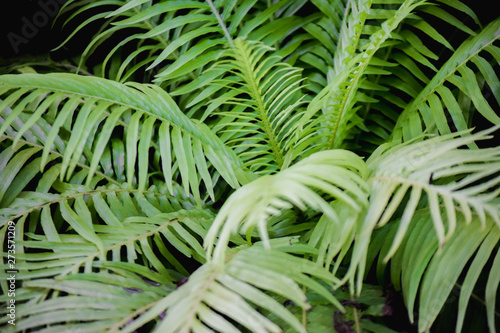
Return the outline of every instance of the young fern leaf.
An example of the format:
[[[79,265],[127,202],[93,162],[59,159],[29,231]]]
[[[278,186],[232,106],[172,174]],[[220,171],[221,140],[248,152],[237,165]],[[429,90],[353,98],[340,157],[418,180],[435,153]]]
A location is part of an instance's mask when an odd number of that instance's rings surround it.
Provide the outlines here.
[[[436,67],[438,58],[427,46],[428,40],[432,40],[451,50],[454,48],[429,20],[418,15],[422,12],[426,15],[433,15],[451,24],[449,17],[443,14],[452,7],[463,12],[476,21],[478,20],[468,7],[460,3],[443,1],[444,10],[435,11],[431,9],[437,5],[424,2],[415,3],[410,15],[402,11],[410,2],[400,1],[383,2],[377,1],[353,1],[347,3],[341,24],[329,16],[322,19],[336,26],[337,31],[331,31],[330,36],[334,37],[335,51],[325,47],[324,37],[317,33],[313,34],[316,29],[310,31],[321,43],[310,52],[299,58],[317,69],[316,76],[309,76],[315,86],[321,81],[321,89],[315,88],[316,98],[309,106],[309,116],[319,117],[317,131],[321,133],[322,139],[314,150],[322,149],[330,144],[334,147],[343,147],[370,152],[389,138],[398,118],[399,110],[407,108],[408,98],[414,99],[429,81],[425,72],[438,72]],[[385,29],[386,34],[373,50],[375,36]],[[404,19],[392,30],[386,24],[399,17]],[[481,69],[481,75],[491,77],[490,66],[489,64]],[[462,30],[474,35],[470,28],[462,26]],[[321,108],[324,113],[320,116],[314,116]],[[417,127],[417,120],[413,119],[411,125]],[[322,29],[328,30],[323,22]],[[354,60],[361,55],[365,58]],[[331,132],[337,133],[335,139]],[[399,10],[393,10],[398,5]],[[491,78],[489,82],[496,82]]]
[[[367,20],[372,4],[372,0],[365,0],[361,1],[348,1],[345,9],[344,18],[339,34],[340,38],[337,46],[334,52],[333,69],[334,74],[338,75],[347,69],[350,61],[356,54],[366,20]]]
[[[302,103],[300,70],[279,61],[279,55],[269,55],[271,48],[259,43],[236,39],[233,48],[227,51],[227,60],[221,60],[215,70],[222,66],[234,76],[215,81],[214,83],[223,85],[228,91],[213,102],[217,104],[229,104],[229,110],[217,114],[224,117],[218,127],[220,132],[225,134],[225,141],[237,151],[249,169],[262,174],[269,174],[286,168],[305,152],[297,148],[303,148],[296,134],[298,122],[303,113],[300,108]]]
[[[354,117],[357,110],[355,104],[357,100],[356,95],[370,63],[375,54],[382,46],[385,41],[390,38],[391,34],[412,11],[423,3],[422,1],[406,0],[387,20],[382,23],[380,28],[371,34],[370,39],[361,49],[362,53],[355,53],[362,30],[360,26],[364,25],[364,19],[369,12],[370,1],[362,2],[357,6],[353,4],[352,13],[353,17],[342,26],[342,38],[337,48],[346,49],[337,56],[335,64],[336,76],[313,100],[308,107],[307,116],[303,119],[307,120],[314,116],[320,109],[324,110],[317,120],[318,126],[318,131],[324,135],[324,139],[316,149],[329,149],[341,147],[344,139],[349,129],[348,122]]]
[[[362,149],[371,153],[375,148],[389,139],[398,119],[398,114],[404,110],[419,94],[429,82],[431,77],[435,74],[449,50],[455,51],[445,35],[441,35],[440,31],[446,31],[429,19],[428,15],[432,15],[446,23],[454,30],[458,24],[462,26],[461,30],[471,35],[476,34],[462,22],[457,23],[450,21],[448,12],[455,10],[462,11],[477,23],[477,18],[468,7],[457,1],[442,1],[441,4],[425,3],[412,12],[410,17],[402,22],[372,59],[357,94],[357,105],[363,106],[350,122],[347,145],[356,149]],[[436,43],[442,45],[443,52],[439,56],[434,52]],[[410,124],[412,128],[417,128],[421,120],[415,117]],[[449,95],[444,98],[450,101],[450,96],[457,93],[447,88],[443,93]],[[369,34],[374,33],[374,28],[366,24],[364,33]],[[433,101],[431,108],[440,108],[440,105]],[[371,8],[379,6],[390,8],[391,5],[375,5]],[[458,130],[465,130],[467,126],[460,127],[456,126]],[[467,109],[462,99],[461,103],[463,110]],[[441,131],[449,126],[441,126]],[[444,8],[435,11],[438,6]],[[428,132],[436,129],[427,128]],[[382,10],[377,8],[377,14]],[[446,134],[451,132],[449,131],[440,133]],[[454,119],[458,116],[453,115]],[[368,131],[371,135],[367,136]]]

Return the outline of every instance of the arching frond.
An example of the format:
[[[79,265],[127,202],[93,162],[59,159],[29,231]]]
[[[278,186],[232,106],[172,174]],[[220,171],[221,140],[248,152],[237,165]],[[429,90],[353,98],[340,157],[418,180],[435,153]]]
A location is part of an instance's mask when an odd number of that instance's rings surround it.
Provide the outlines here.
[[[473,211],[478,215],[475,219],[485,228],[487,218],[491,218],[500,227],[500,208],[496,200],[500,192],[500,151],[497,147],[477,150],[458,148],[478,140],[486,139],[488,134],[497,128],[493,128],[476,134],[458,137],[467,133],[456,133],[401,145],[381,147],[367,162],[370,174],[368,181],[371,185],[372,194],[368,210],[360,228],[361,232],[356,238],[350,270],[346,276],[352,280],[354,272],[358,270],[358,287],[360,286],[365,267],[367,250],[372,229],[383,226],[393,217],[397,208],[404,202],[404,208],[397,232],[393,238],[392,245],[385,254],[384,261],[388,260],[395,254],[407,232],[413,216],[423,198],[428,205],[440,249],[442,248],[455,232],[458,218],[462,215],[466,224],[471,224]],[[408,200],[403,201],[408,194]]]
[[[62,110],[54,115],[55,121],[48,135],[44,155],[47,159],[48,151],[65,121],[71,124],[66,126],[70,136],[64,155],[60,173],[62,178],[71,176],[76,163],[82,159],[82,154],[87,153],[84,158],[90,161],[90,168],[87,179],[86,186],[91,183],[112,134],[116,126],[121,126],[125,133],[127,181],[131,186],[136,180],[138,188],[142,190],[147,187],[149,150],[151,146],[160,151],[161,159],[161,168],[170,191],[178,167],[186,193],[190,191],[200,200],[199,188],[201,179],[212,197],[214,184],[208,170],[210,163],[232,187],[238,187],[237,177],[243,176],[238,159],[208,128],[187,118],[179,109],[167,93],[155,86],[134,84],[126,85],[98,78],[83,78],[69,74],[56,74],[48,76],[26,74],[2,77],[1,82],[3,91],[10,90],[10,95],[0,106],[12,105],[13,109],[0,129],[0,135],[25,111],[24,106],[36,99],[39,101],[32,114],[17,134],[14,143],[47,112],[61,106]],[[81,109],[73,123],[70,115],[77,107]],[[138,179],[134,179],[137,154],[139,154]],[[94,151],[84,151],[92,146]],[[95,142],[93,135],[98,132]],[[46,164],[42,159],[42,167]],[[200,178],[196,177],[199,170]],[[171,158],[174,153],[176,159]]]

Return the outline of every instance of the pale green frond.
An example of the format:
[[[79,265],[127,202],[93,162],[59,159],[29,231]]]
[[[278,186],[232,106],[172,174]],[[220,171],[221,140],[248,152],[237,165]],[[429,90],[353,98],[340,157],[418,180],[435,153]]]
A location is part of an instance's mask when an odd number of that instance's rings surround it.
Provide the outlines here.
[[[430,139],[392,146],[382,147],[366,162],[371,174],[367,181],[371,184],[372,194],[368,210],[355,243],[350,271],[347,275],[352,279],[354,272],[358,270],[358,288],[364,273],[366,256],[371,231],[377,226],[384,226],[393,216],[399,206],[403,205],[404,210],[391,246],[385,254],[384,261],[389,260],[395,253],[407,234],[409,226],[416,211],[423,198],[426,198],[440,249],[444,247],[454,234],[457,227],[457,220],[463,218],[466,224],[472,223],[472,211],[477,215],[476,221],[484,228],[489,217],[500,226],[500,210],[496,199],[499,194],[500,179],[497,175],[500,170],[500,157],[498,148],[488,148],[476,150],[458,148],[476,141],[485,139],[497,127],[472,135],[465,133],[458,133],[434,137]],[[404,198],[409,192],[409,198]]]
[[[308,240],[308,244],[320,250],[315,261],[329,268],[334,260],[335,262],[333,272],[335,273],[339,267],[346,253],[345,252],[350,246],[355,238],[358,221],[362,215],[355,210],[339,201],[335,201],[331,204],[338,217],[334,221],[325,214],[321,217],[317,223],[312,226],[312,231]]]
[[[347,151],[339,150],[332,150],[314,154],[288,168],[273,175],[264,176],[246,185],[231,195],[219,212],[205,240],[209,256],[213,256],[215,261],[223,261],[230,235],[238,232],[243,234],[250,228],[257,227],[261,238],[265,246],[269,246],[266,222],[269,218],[295,206],[302,210],[309,208],[322,212],[334,221],[338,220],[337,214],[320,193],[323,193],[346,204],[356,211],[361,210],[366,203],[366,194],[368,189],[363,178],[366,173],[365,165],[361,158]],[[218,237],[217,246],[213,249],[216,237]],[[252,206],[246,203],[252,201]]]
[[[468,260],[474,253],[484,237],[488,234],[488,227],[482,231],[478,223],[474,226],[458,229],[453,238],[448,242],[439,255],[434,257],[428,267],[421,286],[421,293],[419,311],[419,330],[423,331],[429,328],[439,313],[438,309],[442,307],[448,295],[462,271]],[[449,268],[443,269],[444,264]],[[495,228],[493,232],[499,231]],[[497,228],[495,225],[491,227]]]
[[[276,295],[291,300],[304,309],[311,308],[299,284],[313,288],[317,293],[340,309],[343,308],[329,291],[315,281],[312,277],[331,283],[337,280],[327,271],[311,262],[288,254],[286,250],[292,250],[293,246],[284,247],[280,250],[266,250],[261,246],[256,245],[237,250],[223,266],[218,266],[213,262],[205,264],[192,274],[187,282],[163,299],[149,311],[132,324],[128,331],[139,327],[166,310],[165,317],[154,329],[159,332],[212,332],[222,328],[228,332],[240,332],[235,326],[236,323],[254,332],[279,332],[283,330],[262,314],[268,313],[281,319],[285,325],[291,327],[294,331],[306,332],[299,320],[285,307],[269,296]]]

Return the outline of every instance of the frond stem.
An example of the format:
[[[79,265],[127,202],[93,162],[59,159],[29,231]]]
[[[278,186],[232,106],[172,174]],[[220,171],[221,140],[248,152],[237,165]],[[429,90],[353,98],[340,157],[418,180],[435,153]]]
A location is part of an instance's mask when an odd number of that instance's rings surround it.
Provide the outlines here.
[[[351,69],[351,73],[356,73],[346,84],[348,86],[347,91],[344,95],[340,104],[340,111],[335,122],[333,131],[330,138],[329,149],[333,148],[340,121],[345,111],[346,106],[357,90],[357,84],[362,74],[363,74],[375,52],[380,49],[380,47],[385,40],[390,37],[392,31],[398,27],[400,22],[417,6],[421,5],[425,2],[421,0],[418,4],[412,5],[415,0],[405,0],[398,10],[400,15],[396,14],[396,17],[385,27],[381,28],[378,32],[374,34],[375,38],[371,41],[369,46],[366,47],[364,59],[361,61]]]
[[[229,43],[232,49],[233,47],[234,49],[234,43],[232,38],[227,29],[225,24],[220,16],[219,12],[218,12],[213,3],[211,0],[207,0],[208,3],[212,11],[219,23],[223,31],[225,36]]]
[[[366,66],[363,66],[363,69],[358,69],[358,74],[357,72],[355,76],[351,82],[352,82],[349,86],[347,91],[343,99],[341,104],[340,109],[341,110],[339,114],[336,118],[333,130],[331,135],[329,144],[328,149],[333,149],[335,141],[336,136],[342,115],[344,113],[346,105],[351,95],[352,90],[355,85],[354,83],[356,82]],[[364,63],[367,65],[368,61]]]
[[[80,192],[62,197],[57,198],[49,201],[44,202],[41,204],[30,208],[14,216],[9,218],[9,220],[13,220],[30,213],[45,206],[46,206],[66,200],[73,199],[80,196],[85,196],[91,194],[97,193],[116,192],[127,192],[131,193],[136,192],[141,192],[137,189],[99,189],[97,190],[92,190],[88,191]],[[140,193],[148,193],[157,194],[156,192],[144,191]],[[1,222],[0,227],[2,227],[8,220]]]
[[[360,320],[357,309],[354,306],[352,307],[353,311],[355,325],[356,333],[361,333],[360,322]],[[351,301],[355,302],[354,295],[351,294]]]
[[[307,310],[303,308],[302,309],[302,326],[303,326],[305,331],[307,331]],[[306,293],[306,287],[304,286],[303,285],[302,290],[305,296]]]
[[[120,185],[120,183],[114,179],[101,172],[96,170],[95,173],[104,178],[111,183],[113,183],[117,185]],[[21,139],[17,141],[33,147],[37,147],[43,150],[44,146],[28,141]],[[50,153],[59,157],[62,158],[65,156],[60,153],[52,150],[51,149]],[[78,166],[84,169],[90,169],[90,167],[84,164],[77,162],[77,166]],[[3,138],[13,141],[15,140],[15,138],[11,136],[3,134],[2,137]]]
[[[132,320],[136,317],[152,307],[161,301],[163,299],[160,299],[148,304],[136,310],[132,313],[125,317],[120,321],[117,323],[106,332],[111,333],[119,332],[120,328],[127,324],[130,320]]]

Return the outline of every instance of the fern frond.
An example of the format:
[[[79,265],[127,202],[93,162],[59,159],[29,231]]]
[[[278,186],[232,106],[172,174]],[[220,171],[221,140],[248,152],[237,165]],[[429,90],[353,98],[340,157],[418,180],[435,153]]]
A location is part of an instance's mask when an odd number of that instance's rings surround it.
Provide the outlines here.
[[[217,106],[226,104],[230,107],[225,111],[216,113],[223,117],[219,125],[213,128],[224,134],[223,138],[238,154],[249,168],[257,173],[268,174],[287,167],[305,151],[297,149],[298,142],[296,133],[298,122],[302,114],[300,107],[302,103],[300,70],[279,61],[279,56],[270,54],[271,49],[262,44],[235,39],[233,49],[228,50],[227,60],[222,60],[218,63],[233,75],[213,82],[222,85],[228,91],[212,102]]]
[[[288,239],[276,240],[277,249],[269,251],[256,244],[249,248],[238,249],[222,267],[212,262],[204,265],[191,275],[188,281],[160,302],[132,325],[131,330],[139,327],[165,310],[167,315],[154,329],[159,332],[196,332],[209,331],[240,332],[235,323],[255,332],[280,332],[281,328],[264,316],[268,313],[281,319],[284,324],[299,332],[305,332],[305,329],[297,318],[270,295],[277,295],[284,299],[289,299],[306,311],[310,307],[299,284],[310,288],[340,309],[343,308],[330,292],[312,278],[314,277],[329,283],[336,281],[333,275],[311,262],[285,253],[292,250]]]
[[[224,260],[227,245],[231,234],[238,232],[244,233],[248,230],[257,227],[261,238],[265,246],[269,248],[269,242],[266,225],[266,221],[272,216],[280,214],[282,210],[295,206],[304,211],[308,208],[323,212],[333,221],[337,221],[337,214],[328,203],[319,193],[323,193],[346,204],[356,211],[360,211],[366,203],[367,186],[363,178],[366,172],[364,163],[360,157],[347,151],[339,150],[333,150],[313,154],[290,167],[273,175],[264,176],[244,186],[231,195],[219,212],[205,239],[208,255],[216,261]],[[218,235],[217,246],[213,252],[215,240]]]
[[[123,59],[115,75],[116,80],[121,81],[127,80],[141,68],[147,73],[157,73],[155,81],[170,85],[174,83],[173,88],[180,88],[179,79],[191,81],[199,76],[205,68],[214,62],[220,54],[222,45],[231,44],[232,39],[239,36],[255,40],[261,40],[270,45],[284,39],[301,25],[308,23],[291,17],[303,4],[291,1],[281,1],[269,7],[266,11],[254,13],[248,12],[257,1],[201,1],[171,0],[152,4],[142,1],[135,2],[117,1],[100,1],[80,7],[67,21],[72,21],[96,7],[104,8],[101,14],[83,22],[77,28],[67,39],[65,43],[92,21],[102,17],[109,19],[83,52],[82,61],[98,47],[115,34],[124,33],[128,35],[119,42],[106,56],[102,65],[102,77],[111,77],[105,73],[110,60],[117,56],[119,51],[126,45],[136,45],[136,50]],[[245,17],[247,23],[244,29],[236,30]],[[110,5],[118,5],[118,9],[108,9]]]
[[[187,193],[192,192],[199,201],[199,183],[195,170],[199,170],[204,183],[213,198],[213,182],[209,175],[207,162],[211,164],[231,186],[238,187],[237,173],[241,170],[238,159],[208,128],[187,118],[167,93],[155,86],[132,84],[126,85],[98,78],[82,78],[76,75],[66,74],[45,75],[28,75],[4,76],[0,82],[4,90],[11,90],[11,96],[2,103],[2,108],[7,104],[16,105],[0,129],[1,135],[24,110],[24,106],[35,97],[43,99],[42,103],[36,106],[35,111],[18,132],[15,141],[19,140],[24,133],[39,120],[49,107],[55,108],[59,105],[63,106],[61,112],[55,115],[56,119],[47,138],[56,138],[61,124],[65,121],[69,111],[81,106],[77,119],[68,129],[71,133],[64,155],[61,171],[61,178],[70,176],[77,162],[81,159],[85,147],[94,146],[94,151],[86,158],[91,162],[86,184],[90,184],[104,151],[117,124],[122,125],[126,131],[127,173],[129,185],[135,180],[130,177],[135,169],[137,153],[139,154],[138,188],[142,190],[147,187],[149,146],[160,150],[166,185],[172,190],[173,169],[172,151],[177,158],[183,185]],[[97,140],[93,142],[92,132],[96,133],[100,129]],[[153,133],[158,133],[158,142],[153,141]],[[44,148],[46,157],[50,146]]]
[[[366,162],[371,174],[368,180],[373,194],[370,198],[370,204],[361,227],[361,232],[356,238],[350,270],[346,277],[353,278],[354,271],[358,269],[358,287],[360,286],[366,263],[366,253],[371,231],[377,226],[384,226],[393,216],[397,208],[402,204],[405,196],[409,194],[399,225],[391,246],[385,254],[384,261],[389,260],[396,252],[406,234],[419,203],[425,195],[440,248],[442,248],[455,232],[458,216],[463,215],[467,225],[472,222],[472,210],[478,215],[476,219],[484,228],[489,217],[500,226],[500,209],[496,200],[499,194],[500,176],[500,152],[498,148],[492,148],[473,150],[458,148],[476,141],[487,139],[487,135],[497,128],[493,128],[467,137],[465,133],[457,133],[441,136],[426,140],[397,145],[390,148],[383,146]],[[444,221],[442,215],[447,216]]]
[[[345,21],[343,28],[343,43],[349,45],[343,45],[339,42],[339,46],[347,49],[341,52],[336,61],[336,65],[339,71],[331,81],[313,100],[309,105],[306,119],[314,116],[319,110],[323,110],[318,119],[318,131],[323,134],[323,139],[318,145],[317,149],[328,149],[341,147],[342,143],[350,128],[349,121],[355,117],[356,112],[359,108],[355,108],[356,96],[365,73],[369,70],[370,63],[375,54],[391,36],[391,34],[410,13],[423,3],[407,0],[402,3],[398,10],[393,12],[376,30],[371,32],[370,40],[359,46],[363,53],[356,53],[364,19],[370,10],[369,1],[358,8],[353,6],[352,21]]]
[[[409,1],[393,1],[389,4],[383,1],[354,1],[348,4],[339,34],[335,52],[328,51],[324,46],[307,53],[304,57],[317,57],[308,63],[317,63],[319,71],[324,78],[322,92],[315,90],[318,94],[309,107],[309,116],[316,114],[321,109],[323,113],[318,120],[318,132],[322,134],[322,140],[316,149],[322,149],[327,146],[336,148],[346,147],[371,153],[377,146],[388,140],[395,125],[399,112],[406,108],[409,102],[416,98],[418,94],[429,81],[427,77],[428,73],[437,72],[438,56],[427,47],[429,40],[433,40],[449,50],[455,49],[447,40],[423,15],[434,15],[450,24],[454,22],[451,15],[444,13],[451,8],[463,12],[477,22],[477,18],[465,4],[453,2],[443,1],[441,5],[443,9],[438,8],[435,3],[415,2],[407,12]],[[461,29],[468,34],[475,35],[472,29],[460,22]],[[374,37],[382,32],[382,43],[373,44]],[[416,128],[419,124],[419,119],[412,119],[412,125]],[[491,72],[485,68],[480,72],[486,72],[491,79]],[[363,59],[352,60],[357,55],[363,55]],[[466,126],[457,126],[457,130],[466,130]],[[448,102],[450,93],[444,92]],[[400,23],[393,25],[395,19]],[[313,82],[321,82],[315,78]],[[321,60],[316,56],[321,54]],[[478,78],[480,85],[482,79]]]
[[[131,263],[137,262],[151,267],[162,274],[161,281],[169,284],[180,279],[178,274],[189,274],[165,245],[165,241],[187,258],[193,258],[201,263],[205,262],[205,252],[199,242],[205,237],[213,217],[208,211],[194,209],[188,210],[178,209],[169,211],[169,204],[175,205],[175,200],[169,201],[164,199],[161,206],[156,196],[133,196],[125,189],[101,189],[70,195],[61,195],[43,203],[39,216],[42,233],[24,233],[25,239],[17,239],[18,249],[25,249],[16,256],[19,260],[16,267],[20,270],[19,279],[28,280],[38,278],[59,277],[83,271],[90,272],[109,260],[115,262],[125,261]],[[29,207],[28,211],[21,215],[16,223],[23,224],[33,207]],[[6,210],[26,208],[19,204]],[[62,255],[64,259],[51,262]],[[169,270],[164,267],[164,262],[170,265]],[[153,253],[153,248],[159,249],[159,253]],[[106,224],[98,224],[100,219]],[[85,201],[86,195],[91,197]]]
[[[455,51],[455,41],[448,42],[449,34],[440,34],[447,31],[429,19],[429,15],[436,15],[436,21],[443,19],[452,29],[456,29],[454,23],[447,17],[441,17],[443,12],[452,17],[449,13],[462,12],[470,17],[477,23],[477,17],[466,5],[457,1],[442,1],[438,4],[428,2],[416,8],[414,12],[393,32],[391,38],[385,43],[386,47],[380,49],[370,63],[371,69],[367,70],[364,81],[358,92],[368,96],[369,100],[362,98],[358,93],[356,105],[362,106],[354,117],[350,124],[355,126],[349,131],[347,145],[355,149],[361,149],[371,153],[376,147],[389,139],[399,115],[417,96],[429,82],[428,77],[433,77],[449,53]],[[461,29],[469,35],[475,35],[472,25],[460,22]],[[365,34],[371,34],[375,32],[374,27],[365,25]],[[413,119],[413,125],[417,126],[418,119]],[[464,130],[468,127],[462,127],[458,130]],[[427,128],[428,132],[436,129]],[[368,132],[374,134],[367,136]]]
[[[415,320],[415,307],[418,293],[419,293],[418,326],[420,332],[429,329],[442,309],[452,290],[461,284],[456,332],[461,332],[465,314],[473,289],[488,260],[493,256],[494,250],[500,239],[500,230],[489,218],[483,227],[478,214],[473,214],[471,225],[465,221],[465,215],[458,216],[456,231],[444,246],[440,248],[438,238],[431,231],[433,227],[433,214],[430,209],[426,208],[416,212],[412,219],[412,224],[409,228],[400,246],[391,260],[391,279],[398,290],[402,290],[406,307],[411,321]],[[383,248],[380,252],[380,258],[385,257],[392,241],[392,237],[387,237],[373,245]],[[489,277],[488,282],[492,289],[485,292],[486,300],[491,295],[495,295],[498,284],[494,277]],[[389,225],[389,234],[396,234],[398,227],[398,219]],[[379,260],[377,269],[381,274],[385,269],[387,264]],[[496,310],[493,302],[487,305],[488,316]],[[472,260],[471,267],[466,267],[467,263]],[[493,323],[490,319],[490,327],[494,327]],[[465,276],[462,283],[460,276]]]
[[[18,305],[18,318],[16,328],[22,330],[32,330],[38,332],[65,332],[69,330],[83,330],[87,332],[96,332],[111,331],[116,324],[122,321],[126,324],[153,306],[171,290],[157,282],[146,279],[127,271],[122,272],[117,270],[117,274],[105,273],[82,273],[55,279],[41,279],[33,281],[26,281],[25,290],[31,290],[32,301]],[[47,290],[53,290],[56,296],[46,297]],[[81,323],[81,318],[89,319]]]
[[[500,20],[497,19],[491,23],[477,35],[465,41],[427,84],[403,111],[395,127],[393,137],[397,139],[402,137],[406,140],[416,137],[422,133],[421,117],[427,129],[436,126],[440,133],[451,133],[447,120],[448,113],[450,115],[454,126],[459,130],[465,130],[470,120],[469,109],[463,110],[452,90],[457,89],[471,100],[476,110],[490,122],[496,124],[500,123],[500,118],[485,99],[482,92],[482,83],[470,67],[476,65],[492,87],[498,86],[499,79],[495,74],[494,66],[498,66],[498,47],[493,44],[500,36],[497,32],[500,28]],[[489,53],[493,55],[493,65],[485,58],[484,53]],[[402,126],[406,126],[404,132]]]

